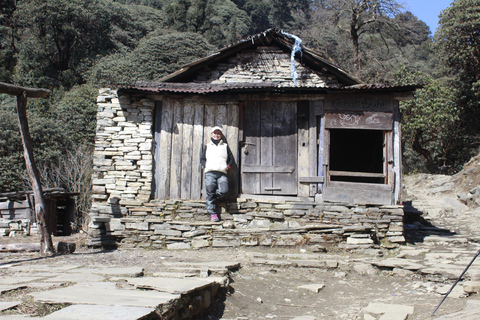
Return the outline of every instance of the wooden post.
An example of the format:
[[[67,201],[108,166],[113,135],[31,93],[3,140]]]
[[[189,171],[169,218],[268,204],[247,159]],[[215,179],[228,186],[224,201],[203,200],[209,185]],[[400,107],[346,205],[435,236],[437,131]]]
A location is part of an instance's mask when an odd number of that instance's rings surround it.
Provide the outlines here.
[[[35,202],[35,212],[37,224],[40,235],[41,253],[46,254],[50,254],[54,253],[53,245],[51,235],[47,229],[45,216],[47,215],[47,211],[40,179],[40,175],[35,163],[33,152],[33,145],[29,129],[26,111],[27,99],[27,93],[23,92],[22,94],[17,96],[17,112],[19,121],[19,125],[24,151],[24,155],[27,171],[33,190]]]
[[[26,112],[27,100],[27,96],[34,97],[48,98],[50,94],[50,91],[45,89],[30,89],[16,86],[0,82],[0,93],[5,93],[17,96],[17,111],[19,122],[19,127],[21,135],[27,172],[32,185],[35,202],[35,212],[38,228],[40,235],[40,252],[44,254],[51,254],[55,253],[51,235],[47,229],[46,220],[45,218],[47,213],[46,205],[40,180],[40,175],[35,163],[33,153],[33,145],[28,125],[28,121]]]

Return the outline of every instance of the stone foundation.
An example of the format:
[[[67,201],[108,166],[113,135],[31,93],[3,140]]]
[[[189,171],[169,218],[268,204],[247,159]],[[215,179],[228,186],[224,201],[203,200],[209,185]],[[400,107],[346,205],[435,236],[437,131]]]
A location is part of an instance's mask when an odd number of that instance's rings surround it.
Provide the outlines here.
[[[303,245],[323,247],[328,246],[337,246],[348,249],[368,248],[384,244],[393,244],[406,242],[403,235],[403,206],[377,206],[332,204],[309,202],[288,202],[236,199],[238,201],[219,205],[218,210],[222,221],[214,223],[209,221],[204,201],[181,201],[169,200],[146,203],[140,206],[95,206],[91,214],[88,245],[94,247],[108,247],[115,246],[136,248],[179,249],[191,249],[207,247],[272,246],[294,246]]]

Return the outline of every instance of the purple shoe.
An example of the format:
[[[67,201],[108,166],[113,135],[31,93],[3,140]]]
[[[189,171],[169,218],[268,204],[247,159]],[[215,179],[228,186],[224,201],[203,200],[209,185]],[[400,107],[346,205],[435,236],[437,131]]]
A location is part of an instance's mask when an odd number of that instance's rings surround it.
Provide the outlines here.
[[[219,220],[218,215],[216,214],[211,214],[211,221],[214,222],[218,222]]]

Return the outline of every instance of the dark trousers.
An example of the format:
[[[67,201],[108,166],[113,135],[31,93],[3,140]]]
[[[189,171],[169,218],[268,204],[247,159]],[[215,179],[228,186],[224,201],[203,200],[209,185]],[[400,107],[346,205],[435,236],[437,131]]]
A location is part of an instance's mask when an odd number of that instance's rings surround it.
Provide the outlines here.
[[[212,214],[216,213],[216,202],[221,198],[225,196],[228,192],[228,180],[226,174],[216,171],[205,172],[206,201],[206,205],[208,213]]]

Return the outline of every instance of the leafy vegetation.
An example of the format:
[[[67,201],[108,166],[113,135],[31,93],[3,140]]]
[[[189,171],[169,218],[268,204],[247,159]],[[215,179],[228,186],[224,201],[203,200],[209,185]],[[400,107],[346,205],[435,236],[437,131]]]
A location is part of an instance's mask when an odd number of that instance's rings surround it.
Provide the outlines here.
[[[246,37],[274,26],[303,38],[303,44],[322,53],[325,58],[349,71],[367,83],[398,84],[423,84],[425,88],[417,90],[414,100],[401,103],[404,133],[403,137],[406,171],[451,172],[458,170],[479,144],[480,32],[480,0],[456,0],[441,14],[438,32],[432,37],[428,26],[394,0],[219,0],[0,0],[0,81],[31,87],[52,89],[52,96],[49,100],[29,99],[29,118],[38,163],[52,172],[62,172],[64,154],[88,166],[88,161],[78,156],[74,150],[91,150],[95,132],[96,94],[99,87],[110,84],[133,85],[137,80],[154,81],[183,65]],[[18,133],[14,99],[3,94],[0,99],[0,192],[22,189],[23,153]],[[48,176],[48,185],[56,183],[69,189],[75,188],[60,179]]]

